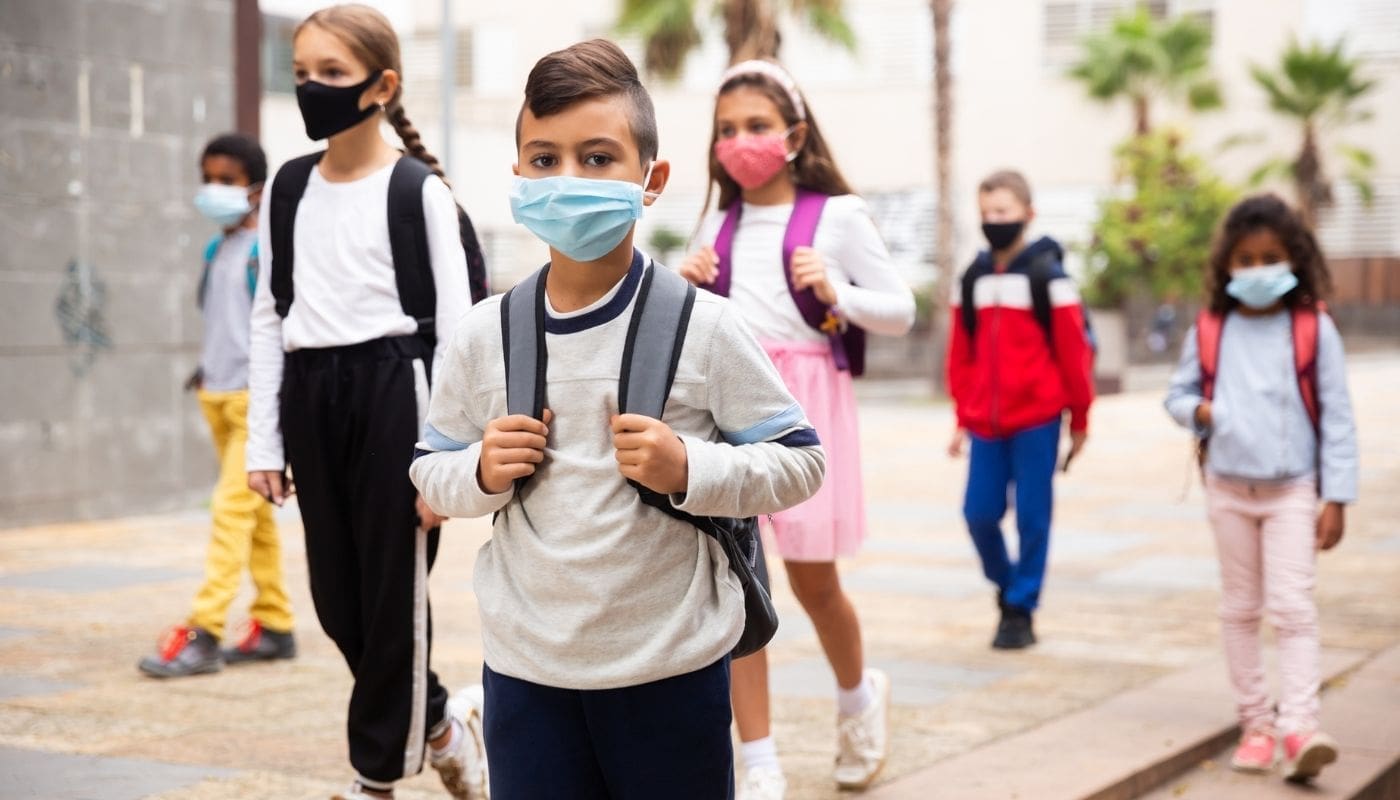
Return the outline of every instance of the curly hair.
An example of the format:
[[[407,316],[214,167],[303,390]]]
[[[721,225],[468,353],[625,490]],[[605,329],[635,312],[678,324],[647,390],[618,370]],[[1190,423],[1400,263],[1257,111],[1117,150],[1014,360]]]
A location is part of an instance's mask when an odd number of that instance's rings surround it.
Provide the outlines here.
[[[1287,308],[1305,307],[1319,303],[1331,292],[1332,284],[1326,261],[1311,230],[1306,227],[1297,213],[1275,194],[1265,193],[1245,198],[1232,208],[1216,233],[1212,246],[1206,279],[1206,299],[1211,312],[1221,314],[1228,313],[1240,304],[1226,292],[1226,287],[1230,281],[1230,256],[1241,239],[1248,234],[1264,229],[1272,231],[1284,246],[1299,284],[1281,299]]]

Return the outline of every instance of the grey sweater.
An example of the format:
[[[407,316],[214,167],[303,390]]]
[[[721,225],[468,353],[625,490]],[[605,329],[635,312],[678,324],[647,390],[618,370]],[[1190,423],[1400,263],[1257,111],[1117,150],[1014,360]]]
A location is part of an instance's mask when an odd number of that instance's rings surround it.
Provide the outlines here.
[[[1264,317],[1230,313],[1223,325],[1210,430],[1197,427],[1193,416],[1202,399],[1202,382],[1195,326],[1189,331],[1165,401],[1166,409],[1178,423],[1199,435],[1210,435],[1207,472],[1224,477],[1263,481],[1280,481],[1317,474],[1320,480],[1323,500],[1350,503],[1357,497],[1358,465],[1356,432],[1346,380],[1344,353],[1341,338],[1329,315],[1320,314],[1318,330],[1317,378],[1320,413],[1320,441],[1314,430],[1302,400],[1295,371],[1290,313],[1284,310]]]
[[[609,424],[617,409],[617,387],[624,341],[642,268],[639,261],[630,274],[594,306],[569,316],[550,314],[545,328],[548,353],[546,405],[554,413],[544,462],[521,494],[486,495],[477,479],[480,441],[488,421],[507,415],[499,298],[487,300],[470,310],[454,335],[436,383],[419,454],[411,467],[412,480],[435,511],[454,517],[476,517],[498,512],[492,539],[479,550],[473,581],[482,619],[485,661],[496,672],[552,687],[595,690],[636,685],[693,671],[721,659],[737,643],[744,621],[742,591],[716,541],[642,502],[618,471]],[[689,486],[674,505],[695,515],[743,517],[780,511],[812,496],[821,485],[825,459],[812,428],[758,344],[722,299],[701,291],[694,308],[664,420],[682,438],[688,457]]]

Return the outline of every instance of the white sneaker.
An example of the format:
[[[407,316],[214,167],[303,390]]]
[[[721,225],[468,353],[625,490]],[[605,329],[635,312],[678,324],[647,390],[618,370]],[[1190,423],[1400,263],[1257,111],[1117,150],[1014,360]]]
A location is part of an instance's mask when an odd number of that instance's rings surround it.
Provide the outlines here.
[[[438,772],[444,787],[455,800],[489,800],[489,778],[482,723],[484,700],[482,687],[478,685],[464,688],[448,700],[446,714],[463,727],[455,748],[439,757],[432,755],[430,746],[430,764]]]
[[[747,770],[742,782],[738,787],[735,800],[783,800],[787,786],[785,776],[779,767],[758,767]]]
[[[874,699],[863,712],[853,715],[839,715],[838,720],[838,751],[834,773],[835,780],[839,788],[845,790],[864,790],[871,784],[885,764],[887,754],[890,683],[887,675],[881,670],[867,669],[865,675],[872,683]]]

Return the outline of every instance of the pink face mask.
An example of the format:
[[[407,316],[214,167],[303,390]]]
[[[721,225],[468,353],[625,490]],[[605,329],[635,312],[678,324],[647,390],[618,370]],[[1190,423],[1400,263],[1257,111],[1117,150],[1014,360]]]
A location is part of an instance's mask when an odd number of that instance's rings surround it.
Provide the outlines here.
[[[715,155],[726,172],[744,189],[752,189],[765,185],[785,167],[797,154],[787,152],[786,139],[791,130],[781,134],[736,136],[719,140],[715,146]]]

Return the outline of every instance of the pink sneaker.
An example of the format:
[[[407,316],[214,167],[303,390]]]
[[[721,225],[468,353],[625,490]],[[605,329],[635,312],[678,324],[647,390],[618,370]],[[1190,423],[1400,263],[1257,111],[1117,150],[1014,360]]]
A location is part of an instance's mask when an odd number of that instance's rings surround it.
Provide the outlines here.
[[[1338,760],[1338,747],[1334,740],[1321,731],[1314,731],[1309,733],[1297,733],[1286,736],[1284,740],[1285,754],[1285,778],[1290,781],[1299,782],[1306,782],[1319,774],[1323,767]]]
[[[1261,773],[1270,771],[1276,763],[1277,740],[1273,734],[1267,731],[1246,731],[1231,759],[1231,767],[1237,771]]]

